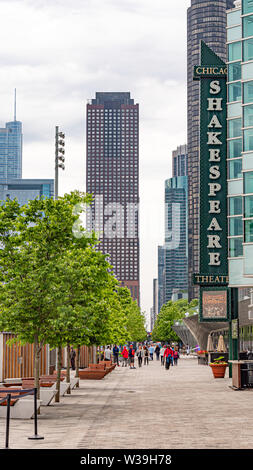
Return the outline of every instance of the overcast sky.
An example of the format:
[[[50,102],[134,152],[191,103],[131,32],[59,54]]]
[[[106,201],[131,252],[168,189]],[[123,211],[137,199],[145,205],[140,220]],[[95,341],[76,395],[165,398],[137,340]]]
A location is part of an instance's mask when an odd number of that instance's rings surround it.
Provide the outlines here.
[[[66,135],[66,172],[60,172],[59,195],[75,189],[85,190],[85,133],[87,100],[93,98],[96,91],[130,91],[132,97],[140,107],[140,202],[141,308],[149,315],[152,304],[152,281],[157,275],[157,246],[164,241],[164,181],[171,176],[171,154],[176,147],[186,143],[187,137],[186,115],[187,35],[187,7],[191,5],[189,0],[94,0],[0,0],[1,14],[0,43],[0,127],[13,118],[14,88],[17,88],[17,119],[23,122],[24,143],[23,150],[23,178],[54,178],[54,140],[55,126],[59,125]]]

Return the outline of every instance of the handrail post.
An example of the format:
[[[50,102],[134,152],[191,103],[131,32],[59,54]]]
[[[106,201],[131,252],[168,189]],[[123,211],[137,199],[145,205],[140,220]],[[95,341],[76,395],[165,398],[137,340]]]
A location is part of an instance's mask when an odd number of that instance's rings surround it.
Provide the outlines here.
[[[10,413],[10,408],[11,394],[8,393],[7,396],[7,407],[6,424],[6,439],[5,448],[9,449],[9,435]]]
[[[41,440],[45,438],[43,437],[38,435],[37,430],[37,388],[32,389],[34,390],[34,436],[30,437],[28,437],[28,439],[33,440]]]

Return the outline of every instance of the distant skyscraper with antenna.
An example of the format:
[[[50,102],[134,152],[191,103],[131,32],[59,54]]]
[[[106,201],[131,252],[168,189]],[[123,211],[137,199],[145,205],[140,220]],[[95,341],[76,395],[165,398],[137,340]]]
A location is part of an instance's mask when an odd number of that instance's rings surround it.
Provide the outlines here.
[[[15,88],[14,109],[14,121],[8,122],[6,123],[5,128],[0,128],[0,179],[18,179],[22,178],[22,143],[23,139],[22,130],[22,122],[16,120],[16,90]]]

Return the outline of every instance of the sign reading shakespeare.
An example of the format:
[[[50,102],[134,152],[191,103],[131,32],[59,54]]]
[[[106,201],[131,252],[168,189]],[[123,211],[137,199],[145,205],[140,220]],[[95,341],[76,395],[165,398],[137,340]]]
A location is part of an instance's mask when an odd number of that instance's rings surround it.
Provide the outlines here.
[[[227,115],[226,106],[227,101],[226,74],[227,70],[225,63],[202,41],[201,46],[201,66],[195,67],[194,79],[201,79],[200,108],[200,234],[200,272],[193,275],[193,283],[202,286],[228,286],[227,239],[227,175],[226,152],[226,139],[227,135],[226,128],[227,124],[226,119]]]

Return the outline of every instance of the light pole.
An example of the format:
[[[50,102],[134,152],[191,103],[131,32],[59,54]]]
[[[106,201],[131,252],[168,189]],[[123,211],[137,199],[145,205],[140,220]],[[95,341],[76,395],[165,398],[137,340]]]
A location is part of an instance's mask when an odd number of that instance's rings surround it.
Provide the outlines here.
[[[65,160],[64,153],[65,155],[65,151],[64,149],[65,143],[64,138],[65,140],[65,135],[63,132],[59,132],[59,128],[60,127],[56,126],[55,131],[55,199],[58,199],[58,170],[60,167],[63,171],[65,169],[65,165],[64,164]]]

